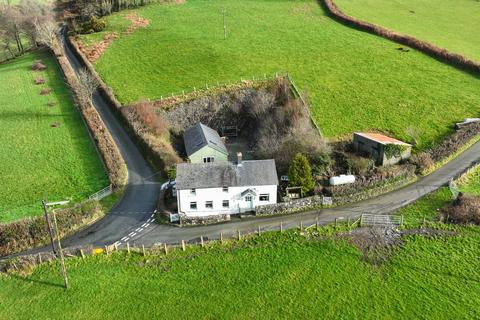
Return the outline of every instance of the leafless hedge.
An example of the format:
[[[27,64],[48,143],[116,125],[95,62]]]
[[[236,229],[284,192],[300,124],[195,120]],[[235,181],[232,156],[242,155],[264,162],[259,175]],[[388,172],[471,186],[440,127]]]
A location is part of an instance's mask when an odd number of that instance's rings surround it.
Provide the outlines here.
[[[468,196],[460,194],[458,198],[450,205],[443,210],[443,216],[446,221],[451,223],[460,224],[475,224],[480,225],[480,197]]]
[[[48,243],[49,239],[45,218],[42,216],[26,219],[10,223],[0,224],[0,256],[6,256],[33,247]],[[56,211],[56,215],[61,236],[65,235],[81,226],[91,222],[103,214],[101,206],[98,201],[93,200],[82,203],[70,208],[61,209]]]
[[[429,55],[447,62],[475,72],[480,72],[480,64],[467,58],[462,55],[450,52],[446,49],[441,48],[427,42],[418,39],[414,37],[395,32],[374,24],[366,22],[345,14],[336,5],[333,0],[324,0],[324,3],[328,11],[337,19],[345,23],[366,31],[383,37],[396,42],[416,49]]]
[[[81,89],[77,78],[65,56],[57,54],[57,59],[61,67],[68,84],[69,84],[75,94],[75,99],[80,108],[88,128],[104,161],[110,181],[114,189],[122,187],[126,181],[126,168],[125,163],[110,133],[105,126],[97,111],[91,106],[90,101],[78,93]]]

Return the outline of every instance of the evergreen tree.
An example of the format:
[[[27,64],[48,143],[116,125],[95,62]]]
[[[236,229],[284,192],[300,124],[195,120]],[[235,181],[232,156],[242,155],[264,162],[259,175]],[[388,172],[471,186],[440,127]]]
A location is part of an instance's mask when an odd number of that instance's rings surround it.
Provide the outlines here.
[[[297,187],[301,187],[304,194],[309,193],[314,187],[314,183],[309,162],[306,156],[298,152],[293,159],[290,165],[289,170],[289,185]]]

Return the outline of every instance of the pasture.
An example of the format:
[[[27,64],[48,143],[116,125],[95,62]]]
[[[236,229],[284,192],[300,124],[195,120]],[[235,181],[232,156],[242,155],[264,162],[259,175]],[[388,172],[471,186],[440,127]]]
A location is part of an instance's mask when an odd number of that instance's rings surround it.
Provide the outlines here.
[[[192,0],[180,5],[150,5],[134,11],[151,22],[148,26],[136,29],[132,34],[121,34],[96,62],[96,68],[107,84],[113,88],[118,98],[125,104],[146,98],[154,99],[188,90],[228,82],[236,82],[243,78],[259,77],[277,72],[289,72],[297,84],[310,100],[313,118],[329,138],[345,138],[355,131],[378,129],[405,140],[410,140],[407,131],[413,128],[420,134],[420,149],[428,146],[450,132],[454,122],[469,116],[478,116],[480,109],[479,77],[460,71],[413,50],[407,52],[399,50],[400,45],[375,36],[346,27],[328,17],[322,7],[314,0],[284,1],[249,0],[244,1]],[[128,14],[124,12],[106,18],[121,32],[125,26],[118,22],[118,16]],[[98,40],[98,35],[84,35],[80,38],[87,43]],[[225,8],[228,38],[224,41],[223,12]]]
[[[32,52],[0,66],[0,76],[3,81],[0,85],[0,129],[0,186],[0,223],[42,214],[40,202],[43,194],[51,201],[70,199],[74,201],[81,200],[109,184],[108,179],[104,169],[79,112],[74,105],[69,91],[63,80],[62,76],[54,58],[46,52]],[[31,65],[35,59],[41,59],[47,67],[46,71],[31,71]],[[51,93],[40,96],[40,91],[46,88],[52,89]],[[33,82],[38,78],[43,78],[46,83],[37,85]]]
[[[371,0],[336,0],[335,2],[344,13],[366,21],[380,25],[395,31],[401,32],[432,43],[438,46],[463,55],[476,61],[480,61],[480,33],[476,32],[480,15],[480,2],[473,0],[457,0],[453,1],[433,0],[401,0],[393,1]]]
[[[478,229],[463,230],[456,236],[440,236],[434,237],[408,236],[403,239],[403,244],[395,248],[388,262],[381,265],[373,265],[365,261],[359,251],[345,241],[331,238],[307,239],[295,232],[265,234],[236,243],[214,245],[208,249],[190,248],[185,252],[177,251],[144,257],[137,253],[115,253],[109,256],[101,255],[89,257],[85,260],[73,258],[67,260],[70,287],[67,292],[63,289],[58,263],[42,265],[29,276],[0,275],[0,318],[15,319],[47,318],[52,319],[76,318],[126,319],[139,318],[188,319],[211,318],[241,319],[264,318],[380,319],[447,319],[461,315],[471,319],[480,317],[478,276],[480,247],[480,233]]]

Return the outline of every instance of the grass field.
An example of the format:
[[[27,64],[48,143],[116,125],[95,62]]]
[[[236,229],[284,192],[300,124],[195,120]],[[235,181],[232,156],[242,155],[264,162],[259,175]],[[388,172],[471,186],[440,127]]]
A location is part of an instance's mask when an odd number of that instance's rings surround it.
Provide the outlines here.
[[[457,0],[453,1],[435,0],[397,0],[393,1],[371,0],[336,0],[337,5],[346,13],[363,20],[384,26],[392,30],[408,34],[454,52],[462,54],[469,58],[480,62],[480,34],[477,30],[480,17],[480,2],[473,0]]]
[[[261,76],[279,71],[288,71],[301,89],[307,92],[311,101],[313,117],[328,137],[341,137],[358,130],[377,129],[389,132],[402,139],[408,139],[405,131],[409,126],[421,130],[423,147],[447,134],[454,122],[468,116],[478,116],[480,109],[479,77],[464,73],[413,50],[407,53],[397,50],[398,44],[344,26],[326,16],[322,8],[313,0],[295,1],[235,0],[191,0],[181,5],[150,5],[137,10],[139,15],[150,20],[150,26],[136,30],[133,34],[120,36],[96,63],[97,70],[124,104],[144,98],[157,98],[184,90],[214,85],[218,82],[239,81],[241,77]],[[225,7],[227,13],[228,39],[223,41],[222,11]],[[88,42],[97,39],[98,35],[86,35],[81,38]],[[119,24],[117,15],[107,18],[115,24]]]
[[[8,63],[0,65],[0,76],[3,81],[0,85],[0,129],[0,207],[0,222],[5,222],[25,217],[41,214],[40,200],[43,193],[51,202],[69,198],[75,201],[82,199],[108,185],[108,180],[102,164],[89,137],[78,110],[74,107],[72,99],[54,59],[44,51],[27,54]],[[34,59],[42,59],[48,67],[45,72],[33,72],[30,68]],[[34,79],[41,76],[47,81],[44,85],[34,85]],[[40,90],[47,87],[53,89],[52,93],[45,95],[39,95]],[[56,102],[53,107],[46,106],[48,102]],[[59,127],[51,127],[54,122],[59,122]]]
[[[268,234],[243,242],[241,246],[218,245],[206,252],[196,248],[186,252],[172,252],[168,257],[115,254],[111,256],[94,256],[85,260],[69,259],[67,263],[71,288],[66,292],[61,287],[62,281],[56,264],[40,266],[31,276],[0,276],[0,318],[13,319],[49,318],[98,319],[140,319],[158,317],[165,319],[203,319],[207,318],[238,319],[267,318],[378,319],[421,319],[480,318],[480,308],[477,302],[480,298],[479,274],[480,232],[474,228],[455,237],[426,238],[418,236],[407,236],[404,244],[396,249],[390,262],[381,266],[374,266],[364,261],[357,249],[340,240],[307,240],[290,232],[286,234]]]

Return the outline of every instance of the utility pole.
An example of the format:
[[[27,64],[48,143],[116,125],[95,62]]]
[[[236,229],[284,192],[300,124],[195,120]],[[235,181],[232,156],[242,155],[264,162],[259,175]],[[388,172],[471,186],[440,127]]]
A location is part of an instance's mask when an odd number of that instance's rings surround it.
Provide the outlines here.
[[[223,17],[224,33],[224,40],[228,39],[227,38],[227,31],[226,16],[226,9],[223,9]]]
[[[60,237],[58,231],[57,221],[56,218],[55,211],[52,211],[55,229],[55,233],[56,235],[59,252],[61,263],[62,274],[64,279],[64,283],[65,289],[68,289],[68,280],[67,273],[65,265],[64,257],[63,252],[61,245]]]
[[[42,200],[42,205],[44,212],[48,230],[51,242],[52,250],[53,253],[56,257],[56,251],[54,242],[54,238],[52,229],[52,225],[48,212],[47,204],[44,196]]]

